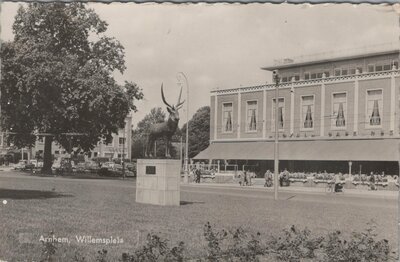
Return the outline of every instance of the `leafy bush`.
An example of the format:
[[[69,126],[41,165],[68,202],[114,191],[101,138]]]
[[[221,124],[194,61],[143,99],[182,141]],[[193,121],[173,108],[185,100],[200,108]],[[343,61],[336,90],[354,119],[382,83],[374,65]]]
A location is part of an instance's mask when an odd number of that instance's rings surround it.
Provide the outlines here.
[[[315,258],[315,251],[320,248],[320,244],[324,237],[311,238],[311,234],[310,230],[306,229],[302,230],[297,229],[293,224],[288,231],[288,229],[284,230],[283,236],[277,237],[272,237],[272,239],[269,243],[270,248],[276,253],[278,259],[285,261],[297,261],[303,258]]]
[[[41,240],[42,245],[41,258],[40,262],[48,262],[57,261],[55,260],[55,256],[57,249],[57,242],[45,241]],[[50,238],[54,235],[53,231],[51,231],[48,237]]]
[[[158,236],[154,234],[148,234],[146,243],[144,246],[137,250],[131,255],[128,253],[122,253],[122,261],[125,262],[144,261],[142,262],[161,261],[184,261],[184,255],[183,253],[185,249],[184,242],[181,242],[176,246],[170,249],[168,246],[168,240],[163,240]]]
[[[175,261],[180,262],[189,260],[196,261],[208,261],[212,262],[221,261],[254,262],[261,261],[285,261],[296,262],[301,261],[356,262],[373,262],[396,261],[395,254],[391,250],[387,239],[377,240],[376,226],[373,222],[369,223],[367,228],[361,232],[353,232],[348,240],[338,231],[330,232],[324,236],[313,236],[309,229],[299,229],[293,225],[289,228],[284,230],[279,236],[270,236],[263,239],[260,233],[253,234],[241,228],[230,230],[216,230],[208,221],[203,228],[203,237],[207,246],[205,256],[199,257],[190,257],[184,242],[179,242],[177,246],[170,248],[167,240],[162,238],[155,234],[148,234],[145,245],[135,250],[132,254],[126,253],[122,254],[121,262],[130,262]],[[59,261],[54,259],[57,249],[55,243],[43,242],[42,262]],[[112,261],[107,259],[108,251],[104,249],[97,251],[96,262],[103,262]],[[75,253],[75,257],[70,261],[85,262],[85,258]]]
[[[368,227],[365,231],[360,233],[356,232],[352,232],[352,237],[347,241],[343,238],[340,231],[329,233],[325,238],[322,247],[324,258],[325,261],[340,262],[364,262],[371,261],[380,262],[394,260],[393,254],[391,254],[388,240],[385,239],[381,240],[375,240],[377,236],[374,225]]]

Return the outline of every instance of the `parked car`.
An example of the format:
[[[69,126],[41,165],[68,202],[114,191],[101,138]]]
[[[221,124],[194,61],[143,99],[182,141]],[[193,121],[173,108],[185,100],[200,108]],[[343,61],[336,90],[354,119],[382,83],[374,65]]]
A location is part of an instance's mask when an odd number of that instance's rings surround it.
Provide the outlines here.
[[[84,162],[80,162],[76,164],[73,168],[73,172],[81,173],[85,172],[86,168],[86,163]]]
[[[136,177],[136,172],[137,172],[136,168],[137,170],[136,163],[134,162],[130,162],[132,163],[126,163],[125,168],[127,172],[126,173],[127,176],[131,176]]]
[[[100,167],[98,163],[93,161],[89,161],[85,162],[85,164],[86,167],[85,172],[97,173],[100,169]]]
[[[26,165],[27,165],[27,161],[25,160],[21,160],[16,164],[14,165],[14,169],[17,170],[24,170]]]
[[[115,164],[114,162],[106,162],[102,164],[101,167],[102,168],[113,169]]]
[[[53,164],[51,169],[57,173],[65,173],[72,172],[73,170],[74,162],[69,158],[58,158]]]
[[[113,169],[114,170],[118,171],[122,171],[123,170],[123,166],[120,164],[114,164]]]
[[[24,170],[33,170],[35,167],[35,165],[31,163],[27,163],[23,169]]]
[[[37,167],[38,163],[39,162],[35,159],[31,160],[30,159],[30,163],[34,165],[34,167]]]
[[[53,163],[51,169],[53,170],[51,171],[56,171],[60,169],[61,167],[61,158],[57,158]]]

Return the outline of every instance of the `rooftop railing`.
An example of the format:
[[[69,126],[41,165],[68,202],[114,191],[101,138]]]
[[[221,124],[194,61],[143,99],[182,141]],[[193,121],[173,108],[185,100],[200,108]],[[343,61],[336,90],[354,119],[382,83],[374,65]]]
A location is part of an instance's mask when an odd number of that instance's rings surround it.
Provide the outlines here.
[[[308,55],[298,56],[289,58],[279,59],[275,59],[273,66],[278,66],[316,61],[333,59],[343,57],[348,57],[366,54],[378,53],[387,51],[398,50],[400,49],[400,45],[399,42],[393,42],[389,43],[385,43],[373,45],[363,46],[362,47],[345,49],[326,52],[317,53]]]

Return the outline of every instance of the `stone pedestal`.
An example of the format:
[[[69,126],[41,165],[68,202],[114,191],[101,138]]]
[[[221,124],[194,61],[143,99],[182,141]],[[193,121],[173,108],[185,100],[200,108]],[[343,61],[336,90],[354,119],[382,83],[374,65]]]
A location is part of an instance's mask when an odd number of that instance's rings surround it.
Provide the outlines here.
[[[180,160],[162,159],[138,159],[137,164],[136,198],[136,202],[143,203],[166,206],[180,206],[180,200]]]

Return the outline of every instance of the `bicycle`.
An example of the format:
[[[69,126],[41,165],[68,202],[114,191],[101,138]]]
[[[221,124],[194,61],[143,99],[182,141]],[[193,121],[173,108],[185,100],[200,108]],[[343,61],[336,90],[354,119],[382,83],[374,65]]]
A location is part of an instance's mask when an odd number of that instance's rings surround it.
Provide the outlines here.
[[[335,193],[334,191],[335,183],[332,181],[328,181],[325,188],[325,193]]]
[[[326,186],[325,189],[325,193],[344,193],[343,186],[342,184],[340,188],[339,187],[339,191],[336,192],[335,189],[335,182],[333,181],[328,181]]]

